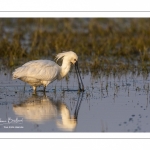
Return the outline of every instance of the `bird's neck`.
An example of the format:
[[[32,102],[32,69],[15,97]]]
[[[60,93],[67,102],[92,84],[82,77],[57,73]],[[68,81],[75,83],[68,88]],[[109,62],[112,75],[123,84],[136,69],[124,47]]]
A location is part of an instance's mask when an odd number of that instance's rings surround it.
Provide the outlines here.
[[[61,68],[61,70],[60,74],[61,78],[65,77],[69,71],[71,66],[71,63],[69,61],[63,60]]]

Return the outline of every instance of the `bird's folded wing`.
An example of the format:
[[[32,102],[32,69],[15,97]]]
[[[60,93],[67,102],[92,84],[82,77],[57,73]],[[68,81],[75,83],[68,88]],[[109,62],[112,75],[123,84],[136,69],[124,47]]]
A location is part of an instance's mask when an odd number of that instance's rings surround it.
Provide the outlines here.
[[[13,78],[29,77],[47,81],[51,81],[57,78],[58,73],[59,75],[60,70],[60,66],[55,63],[55,62],[48,60],[34,60],[36,61],[32,61],[28,62],[22,66],[16,69],[13,73]]]

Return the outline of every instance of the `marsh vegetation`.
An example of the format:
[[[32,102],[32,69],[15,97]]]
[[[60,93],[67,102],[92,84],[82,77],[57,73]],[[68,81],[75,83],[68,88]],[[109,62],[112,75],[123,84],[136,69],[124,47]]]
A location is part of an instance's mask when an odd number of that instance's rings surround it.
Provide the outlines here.
[[[40,59],[44,58],[50,59],[54,59],[56,54],[63,51],[67,51],[71,50],[77,53],[79,57],[80,62],[80,66],[83,72],[94,72],[94,74],[101,72],[105,72],[106,74],[115,73],[113,74],[124,73],[130,71],[134,72],[137,71],[148,73],[149,72],[150,56],[149,58],[150,48],[150,37],[149,39],[150,31],[149,27],[150,25],[150,19],[146,18],[139,19],[127,18],[73,18],[15,18],[0,18],[0,56],[1,66],[3,65],[12,69],[30,60]]]

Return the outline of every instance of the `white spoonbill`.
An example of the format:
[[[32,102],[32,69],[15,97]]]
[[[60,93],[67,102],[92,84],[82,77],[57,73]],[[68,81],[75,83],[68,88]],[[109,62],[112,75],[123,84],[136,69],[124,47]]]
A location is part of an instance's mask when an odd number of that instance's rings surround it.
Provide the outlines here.
[[[13,73],[13,79],[19,79],[27,83],[33,87],[33,91],[35,94],[37,86],[43,85],[44,87],[44,92],[46,88],[51,82],[52,82],[57,79],[59,80],[66,76],[70,69],[71,65],[72,64],[70,63],[75,64],[75,68],[78,80],[79,88],[80,91],[84,91],[84,87],[80,74],[78,67],[78,58],[77,54],[72,51],[67,51],[69,52],[64,52],[57,54],[56,58],[57,62],[61,57],[62,59],[62,66],[60,66],[54,62],[50,60],[36,60],[30,61],[26,63],[20,67],[16,69],[15,70]],[[81,80],[81,84],[80,82]]]

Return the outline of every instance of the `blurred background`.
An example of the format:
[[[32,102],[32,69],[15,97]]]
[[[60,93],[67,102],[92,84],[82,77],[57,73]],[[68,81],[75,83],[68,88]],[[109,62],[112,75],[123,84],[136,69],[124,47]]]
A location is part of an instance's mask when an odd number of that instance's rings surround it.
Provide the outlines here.
[[[80,67],[82,69],[83,73],[89,71],[96,73],[102,71],[107,73],[114,72],[112,73],[120,72],[135,71],[135,69],[138,71],[143,71],[147,73],[149,68],[150,59],[149,55],[150,51],[150,18],[82,18],[0,18],[0,66],[6,67],[12,69],[30,60],[41,59],[54,59],[56,54],[63,51],[67,51],[71,50],[77,53],[79,57]]]

